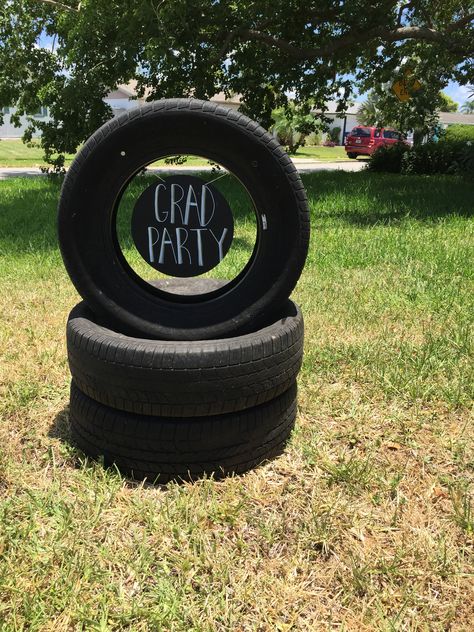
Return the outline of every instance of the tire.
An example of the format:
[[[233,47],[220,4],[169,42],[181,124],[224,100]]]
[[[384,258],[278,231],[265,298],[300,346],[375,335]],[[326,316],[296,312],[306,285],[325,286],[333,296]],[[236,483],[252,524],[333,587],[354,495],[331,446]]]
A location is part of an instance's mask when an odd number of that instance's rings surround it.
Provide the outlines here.
[[[350,159],[357,159],[358,154],[357,153],[349,152],[348,151],[347,155],[349,158]]]
[[[72,382],[71,388],[70,419],[73,441],[85,454],[95,458],[103,458],[105,466],[115,465],[124,475],[140,480],[146,479],[150,482],[166,483],[172,480],[195,480],[205,475],[212,475],[217,479],[232,474],[242,473],[269,459],[281,454],[294,426],[296,415],[296,384],[272,401],[245,411],[235,413],[204,418],[174,418],[145,416],[114,410],[89,398]]]
[[[135,108],[109,121],[88,140],[72,164],[65,178],[59,203],[58,230],[61,252],[68,272],[79,293],[95,312],[124,334],[154,339],[183,340],[215,339],[243,334],[263,326],[268,317],[282,306],[291,293],[303,269],[309,242],[309,211],[304,187],[292,162],[274,138],[257,124],[238,112],[215,104],[194,99],[171,99],[159,101]],[[121,196],[130,180],[147,165],[161,156],[176,154],[200,155],[221,164],[236,176],[245,187],[253,200],[257,217],[257,242],[249,263],[234,280],[210,293],[197,297],[177,297],[150,286],[131,269],[119,248],[114,219]]]
[[[71,311],[67,326],[67,345],[70,370],[74,381],[85,394],[97,401],[114,408],[144,415],[191,417],[220,414],[246,409],[268,401],[288,389],[295,380],[302,364],[304,328],[302,315],[298,307],[289,299],[273,323],[253,333],[238,337],[218,340],[185,342],[157,341],[127,337],[99,324],[89,308],[82,302]]]

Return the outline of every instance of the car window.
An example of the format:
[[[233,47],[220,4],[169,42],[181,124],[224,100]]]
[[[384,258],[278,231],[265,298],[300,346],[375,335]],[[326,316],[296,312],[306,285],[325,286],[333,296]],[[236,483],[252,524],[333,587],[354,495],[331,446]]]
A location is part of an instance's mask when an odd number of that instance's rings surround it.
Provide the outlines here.
[[[381,134],[381,130],[380,129],[376,129],[374,132],[374,136],[375,138],[379,138]]]
[[[371,136],[371,132],[370,128],[354,128],[351,133],[352,136],[366,137],[370,137]]]
[[[399,140],[400,136],[398,132],[391,130],[384,130],[384,138],[391,139]]]

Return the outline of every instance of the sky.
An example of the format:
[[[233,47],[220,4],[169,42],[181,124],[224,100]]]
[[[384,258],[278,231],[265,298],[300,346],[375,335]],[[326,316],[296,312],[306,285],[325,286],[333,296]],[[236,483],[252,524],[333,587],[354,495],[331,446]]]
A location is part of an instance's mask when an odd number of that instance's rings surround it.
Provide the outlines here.
[[[450,82],[444,90],[444,92],[460,105],[469,99],[468,98],[469,91],[467,86],[461,86],[454,82]]]

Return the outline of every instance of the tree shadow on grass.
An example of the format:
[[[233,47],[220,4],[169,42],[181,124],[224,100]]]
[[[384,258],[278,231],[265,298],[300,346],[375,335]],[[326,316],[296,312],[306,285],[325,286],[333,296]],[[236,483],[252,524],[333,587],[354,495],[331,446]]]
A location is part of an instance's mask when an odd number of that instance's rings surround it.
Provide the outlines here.
[[[302,176],[312,206],[313,226],[327,221],[364,227],[413,220],[424,222],[434,222],[450,216],[474,217],[474,183],[454,176],[405,176],[364,172],[322,171]],[[0,183],[0,254],[13,256],[29,253],[49,253],[57,250],[56,212],[60,189],[60,181],[43,178],[5,180]],[[248,243],[235,244],[248,247]]]
[[[367,172],[320,172],[303,176],[309,199],[313,201],[313,218],[318,222],[328,220],[364,227],[402,222],[409,220],[424,222],[435,222],[450,216],[474,217],[474,183],[456,176],[405,176],[393,174],[383,174]]]
[[[18,255],[33,252],[47,253],[56,250],[58,246],[56,224],[57,207],[60,188],[60,183],[58,179],[51,180],[44,177],[35,178],[20,178],[0,182],[0,254]]]
[[[0,181],[0,255],[18,255],[30,253],[49,253],[58,250],[57,225],[57,209],[62,179],[56,178],[35,177],[37,178],[22,178]],[[156,180],[150,176],[145,176],[132,184],[121,203],[128,212],[124,212],[118,222],[118,232],[127,236],[122,245],[123,247],[132,246],[129,224],[131,209],[143,190]],[[226,195],[233,208],[234,220],[238,222],[247,218],[249,210],[247,205],[240,199],[239,183],[232,182],[227,186]],[[245,239],[236,237],[233,242],[239,247],[254,247]]]

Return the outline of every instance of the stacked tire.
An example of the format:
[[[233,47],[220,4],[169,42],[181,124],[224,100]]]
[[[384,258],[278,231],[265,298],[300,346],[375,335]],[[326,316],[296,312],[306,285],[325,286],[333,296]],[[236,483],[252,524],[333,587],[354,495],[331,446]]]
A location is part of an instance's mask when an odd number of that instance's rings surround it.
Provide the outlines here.
[[[216,478],[245,471],[281,453],[291,433],[296,417],[296,379],[302,363],[304,330],[301,310],[288,298],[303,268],[309,242],[309,215],[304,189],[293,165],[276,141],[254,122],[238,113],[206,102],[176,99],[155,102],[112,120],[95,133],[84,146],[66,176],[59,206],[59,240],[66,267],[83,300],[72,311],[67,322],[67,348],[71,375],[70,421],[74,441],[85,454],[113,465],[129,477],[162,483],[174,480],[194,480],[207,474]],[[124,184],[157,155],[156,145],[161,143],[169,153],[192,153],[211,156],[234,171],[250,192],[262,227],[251,263],[234,283],[215,284],[192,301],[183,300],[182,294],[163,292],[163,283],[147,284],[134,276],[119,253],[111,225]],[[227,160],[227,142],[233,140],[232,160]],[[173,139],[172,130],[185,134],[186,141]],[[186,280],[187,285],[204,284],[202,279]],[[254,156],[250,169],[248,155]],[[155,145],[147,147],[151,136]]]

